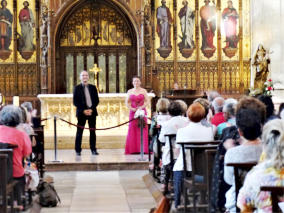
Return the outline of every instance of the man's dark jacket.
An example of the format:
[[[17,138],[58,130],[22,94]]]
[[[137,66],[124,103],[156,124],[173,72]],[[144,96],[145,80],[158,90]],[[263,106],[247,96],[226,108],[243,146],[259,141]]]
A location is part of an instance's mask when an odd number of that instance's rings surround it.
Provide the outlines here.
[[[78,84],[80,85],[75,86],[73,94],[73,103],[76,107],[76,116],[78,117],[85,114],[83,114],[83,111],[87,109],[92,109],[93,113],[92,112],[92,116],[96,116],[98,115],[97,110],[96,108],[99,103],[99,99],[97,90],[95,86],[91,84],[88,84],[89,91],[92,103],[92,107],[90,108],[86,105],[86,101],[84,92],[84,88],[82,84]]]

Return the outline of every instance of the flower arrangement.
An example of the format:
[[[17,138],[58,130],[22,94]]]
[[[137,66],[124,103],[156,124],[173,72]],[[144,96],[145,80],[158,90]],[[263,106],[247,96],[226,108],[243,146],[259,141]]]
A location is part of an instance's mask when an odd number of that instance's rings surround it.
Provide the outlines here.
[[[268,79],[264,84],[263,89],[263,95],[268,96],[272,97],[270,96],[272,96],[272,91],[274,91],[274,88],[272,79]]]
[[[250,88],[249,91],[249,95],[255,97],[259,95],[270,96],[271,98],[272,94],[272,91],[274,91],[274,85],[272,79],[269,79],[265,82],[264,83],[262,89],[256,88],[258,89]]]

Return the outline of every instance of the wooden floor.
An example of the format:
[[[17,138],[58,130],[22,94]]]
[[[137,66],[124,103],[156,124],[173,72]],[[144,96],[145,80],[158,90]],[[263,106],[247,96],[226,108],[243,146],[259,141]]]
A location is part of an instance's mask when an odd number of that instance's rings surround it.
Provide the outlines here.
[[[83,149],[80,156],[76,156],[76,152],[72,149],[64,150],[61,149],[57,151],[57,163],[55,160],[55,155],[54,150],[45,150],[45,165],[47,171],[91,171],[114,170],[143,170],[148,169],[149,163],[148,159],[148,155],[144,155],[142,160],[140,154],[128,155],[124,155],[124,149],[98,149],[99,155],[92,155],[90,149]]]

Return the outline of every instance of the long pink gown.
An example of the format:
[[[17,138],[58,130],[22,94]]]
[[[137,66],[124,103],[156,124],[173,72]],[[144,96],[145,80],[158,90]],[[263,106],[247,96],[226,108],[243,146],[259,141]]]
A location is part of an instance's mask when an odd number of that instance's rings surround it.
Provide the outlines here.
[[[129,154],[140,153],[140,128],[138,125],[140,120],[136,119],[129,123],[128,135],[127,136],[125,148],[125,154]],[[145,98],[143,94],[136,95],[132,94],[130,96],[131,107],[135,108],[139,106],[143,106]],[[145,125],[143,129],[143,147],[144,153],[148,153],[148,132],[147,119],[148,118],[144,117]],[[130,120],[134,118],[135,112],[131,110],[130,109],[129,120]],[[147,113],[145,108],[143,109],[145,112],[145,116],[147,116]]]

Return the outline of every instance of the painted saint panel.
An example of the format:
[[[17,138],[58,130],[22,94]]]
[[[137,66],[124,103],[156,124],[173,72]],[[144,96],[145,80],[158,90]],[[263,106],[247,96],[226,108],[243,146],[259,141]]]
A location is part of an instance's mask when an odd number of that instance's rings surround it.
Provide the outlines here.
[[[216,54],[217,38],[216,34],[217,30],[217,14],[215,2],[214,0],[205,0],[204,3],[201,3],[199,12],[200,14],[200,20],[201,48],[201,52],[202,52],[201,56],[201,60],[210,59],[216,60]]]
[[[36,45],[35,34],[35,2],[31,0],[27,1],[21,0],[17,0],[18,6],[17,4],[18,12],[18,39],[17,37],[18,43],[18,50],[20,54],[21,55],[17,57],[19,62],[24,62],[28,61],[31,62],[35,62],[36,48],[35,43]]]
[[[183,0],[177,2],[178,14],[177,12],[178,40],[178,47],[179,51],[178,54],[178,58],[179,60],[183,60],[188,59],[195,60],[195,54],[193,54],[196,46],[195,41],[195,18],[196,20],[195,13],[195,5],[194,1]]]
[[[221,9],[222,7],[222,12],[221,16],[222,16],[221,30],[222,40],[221,38],[222,43],[223,57],[221,57],[225,60],[231,59],[234,60],[238,60],[238,54],[239,32],[239,25],[238,0],[223,0],[222,2]]]
[[[13,9],[12,3],[11,1],[7,2],[6,0],[2,0],[1,2],[0,15],[0,61],[1,63],[6,62],[12,62],[13,60],[13,54],[12,50],[13,44],[12,34],[13,24],[13,15],[12,13]]]
[[[169,1],[163,0],[156,0],[157,9],[156,10],[156,34],[157,36],[155,44],[156,50],[157,52],[156,56],[157,56],[156,60],[162,60],[164,59],[173,60],[172,41],[172,32],[173,18],[172,1],[168,0]]]

